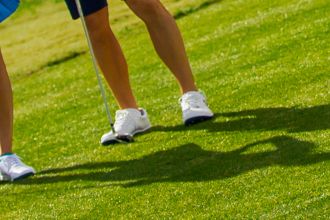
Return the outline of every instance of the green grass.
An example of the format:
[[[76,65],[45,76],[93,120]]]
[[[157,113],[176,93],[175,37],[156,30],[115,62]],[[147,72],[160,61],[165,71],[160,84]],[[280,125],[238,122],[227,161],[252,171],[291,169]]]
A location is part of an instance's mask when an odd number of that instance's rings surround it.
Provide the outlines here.
[[[148,134],[137,136],[135,143],[105,148],[98,145],[99,137],[109,129],[79,21],[71,21],[63,2],[26,3],[14,17],[0,26],[2,48],[11,74],[15,98],[15,150],[27,163],[33,165],[39,173],[32,178],[13,183],[4,183],[0,185],[1,198],[0,203],[1,219],[128,219],[189,219],[193,218],[264,219],[328,219],[330,214],[329,170],[330,148],[330,95],[329,90],[330,74],[330,3],[325,0],[249,0],[245,1],[167,0],[165,3],[178,20],[199,87],[207,94],[210,105],[216,114],[215,120],[187,128],[181,125],[181,113],[177,100],[180,95],[173,77],[156,56],[144,27],[129,11],[122,1],[112,1],[111,21],[126,54],[130,68],[133,87],[140,104],[147,109],[154,127]],[[116,109],[115,101],[110,97],[111,108]]]

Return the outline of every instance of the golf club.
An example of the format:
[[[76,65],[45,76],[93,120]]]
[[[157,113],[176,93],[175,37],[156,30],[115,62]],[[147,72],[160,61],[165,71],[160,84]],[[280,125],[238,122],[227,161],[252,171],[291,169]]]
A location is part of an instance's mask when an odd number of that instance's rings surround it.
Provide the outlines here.
[[[89,34],[86,22],[81,5],[80,0],[75,0],[75,1],[81,21],[84,31],[84,32],[88,45],[92,59],[93,65],[97,79],[104,104],[106,111],[109,123],[110,123],[111,130],[116,136],[116,140],[112,141],[110,141],[106,144],[112,144],[117,142],[124,143],[128,143],[133,141],[133,139],[132,135],[128,134],[117,134],[115,130],[113,121],[108,104],[107,103],[107,99],[104,87],[102,83],[101,74],[100,74],[94,51]]]

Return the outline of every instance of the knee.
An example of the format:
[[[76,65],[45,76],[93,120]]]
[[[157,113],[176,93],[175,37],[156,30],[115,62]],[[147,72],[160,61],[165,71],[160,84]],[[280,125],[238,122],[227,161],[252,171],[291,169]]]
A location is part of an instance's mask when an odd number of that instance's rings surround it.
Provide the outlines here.
[[[86,23],[88,30],[90,36],[92,40],[100,41],[101,40],[105,38],[104,36],[107,34],[110,29],[109,20],[108,22],[108,17],[104,17],[100,16],[96,13],[86,17]]]
[[[148,22],[154,21],[165,15],[169,15],[159,0],[126,0],[126,1],[128,5],[134,12],[138,17],[140,17],[143,21]]]

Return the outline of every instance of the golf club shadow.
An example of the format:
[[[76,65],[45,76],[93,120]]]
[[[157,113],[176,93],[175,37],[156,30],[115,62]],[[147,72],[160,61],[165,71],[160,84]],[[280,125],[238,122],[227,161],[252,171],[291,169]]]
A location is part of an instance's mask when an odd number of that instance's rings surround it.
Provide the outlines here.
[[[157,126],[153,127],[152,132],[159,132],[193,130],[204,130],[206,129],[210,132],[247,131],[265,131],[284,130],[290,133],[314,131],[319,130],[325,130],[330,129],[330,104],[326,105],[322,105],[303,108],[291,107],[293,108],[286,108],[282,107],[278,108],[263,108],[247,110],[236,112],[232,112],[216,113],[214,118],[215,119],[191,126],[178,125],[172,126]],[[220,117],[221,121],[217,121]]]
[[[232,151],[226,152],[208,151],[193,143],[186,144],[163,151],[156,152],[138,159],[121,161],[89,163],[60,168],[51,169],[42,171],[33,178],[16,182],[15,184],[29,185],[34,184],[46,184],[60,182],[83,181],[102,182],[116,186],[131,187],[145,185],[162,182],[198,182],[224,179],[234,177],[255,170],[275,166],[302,166],[330,160],[330,153],[313,153],[313,149],[317,146],[311,142],[299,140],[289,136],[278,136],[248,144]],[[262,147],[259,151],[260,146],[272,144],[273,148],[266,151]]]

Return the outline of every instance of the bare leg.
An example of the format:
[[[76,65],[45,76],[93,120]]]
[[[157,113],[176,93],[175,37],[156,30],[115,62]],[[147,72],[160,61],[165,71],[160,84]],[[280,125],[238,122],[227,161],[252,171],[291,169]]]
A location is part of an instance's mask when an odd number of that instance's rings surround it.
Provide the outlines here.
[[[93,46],[96,57],[99,65],[119,105],[122,109],[131,108],[138,108],[137,104],[130,85],[128,73],[128,69],[126,61],[120,46],[110,27],[108,17],[108,8],[106,7],[101,10],[93,14],[86,17],[86,21]]]
[[[197,91],[192,72],[186,53],[182,37],[178,27],[174,19],[159,0],[126,0],[127,4],[135,14],[145,22],[155,48],[160,57],[176,77],[181,87],[182,93],[190,91]]]
[[[13,104],[12,91],[10,82],[2,55],[0,50],[0,134],[1,152],[2,154],[7,153],[11,153],[12,151],[12,146],[13,124]]]

